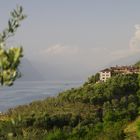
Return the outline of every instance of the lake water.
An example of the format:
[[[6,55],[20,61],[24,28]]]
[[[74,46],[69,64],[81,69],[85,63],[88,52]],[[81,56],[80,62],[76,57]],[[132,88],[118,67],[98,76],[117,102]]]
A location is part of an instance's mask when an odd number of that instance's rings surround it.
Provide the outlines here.
[[[13,86],[9,87],[0,87],[0,110],[1,112],[5,111],[10,108],[14,107],[18,105],[21,105],[29,103],[36,100],[43,99],[48,98],[46,97],[54,96],[63,91],[67,89],[68,89],[82,85],[82,82],[49,82],[43,81],[29,82],[23,82],[19,81],[21,82],[16,82]]]

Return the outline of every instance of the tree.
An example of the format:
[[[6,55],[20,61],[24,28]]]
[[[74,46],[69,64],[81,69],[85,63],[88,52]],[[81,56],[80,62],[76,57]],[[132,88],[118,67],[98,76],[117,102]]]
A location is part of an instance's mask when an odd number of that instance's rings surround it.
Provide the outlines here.
[[[9,86],[13,85],[14,81],[18,78],[20,77],[20,72],[18,68],[20,61],[23,56],[23,50],[21,46],[13,47],[8,47],[6,43],[9,38],[10,37],[14,36],[17,29],[20,25],[20,22],[27,17],[23,13],[23,8],[21,6],[17,6],[17,8],[13,10],[10,14],[11,16],[8,22],[8,24],[7,28],[4,29],[2,33],[0,33],[0,85],[2,86],[4,85]]]

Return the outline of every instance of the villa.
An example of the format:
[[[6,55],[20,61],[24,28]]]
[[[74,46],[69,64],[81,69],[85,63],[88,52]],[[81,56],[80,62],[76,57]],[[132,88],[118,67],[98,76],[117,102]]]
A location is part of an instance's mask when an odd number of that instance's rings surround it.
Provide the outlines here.
[[[100,76],[100,81],[106,82],[106,80],[110,78],[113,74],[121,74],[119,73],[123,74],[127,74],[140,73],[140,68],[139,67],[129,66],[115,66],[117,67],[112,67],[102,70],[99,72]]]

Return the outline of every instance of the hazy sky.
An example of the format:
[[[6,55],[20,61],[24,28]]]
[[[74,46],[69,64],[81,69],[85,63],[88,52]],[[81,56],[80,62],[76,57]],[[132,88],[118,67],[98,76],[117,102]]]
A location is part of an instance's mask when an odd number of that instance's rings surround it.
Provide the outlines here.
[[[9,44],[22,44],[24,48],[25,57],[31,61],[35,67],[39,69],[40,73],[44,74],[45,77],[49,79],[58,79],[62,80],[65,79],[69,80],[76,79],[82,79],[93,73],[102,67],[107,65],[112,62],[124,57],[131,57],[136,54],[140,53],[140,0],[10,0],[0,0],[0,15],[1,19],[0,26],[0,31],[6,26],[10,11],[18,4],[22,5],[28,17],[22,24],[15,37],[10,39]]]

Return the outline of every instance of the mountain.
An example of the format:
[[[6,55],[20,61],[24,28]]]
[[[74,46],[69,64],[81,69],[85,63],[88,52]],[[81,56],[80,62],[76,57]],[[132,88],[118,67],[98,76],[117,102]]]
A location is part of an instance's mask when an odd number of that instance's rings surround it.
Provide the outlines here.
[[[22,75],[22,77],[18,80],[23,81],[41,81],[45,79],[43,77],[38,71],[32,64],[28,59],[24,58],[23,60],[22,58],[21,64],[19,68],[20,71]]]
[[[122,58],[119,59],[111,62],[109,65],[109,66],[113,66],[114,64],[117,65],[131,65],[140,60],[140,54],[139,53],[134,55],[133,55]]]

